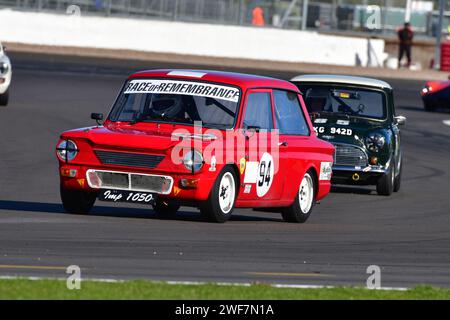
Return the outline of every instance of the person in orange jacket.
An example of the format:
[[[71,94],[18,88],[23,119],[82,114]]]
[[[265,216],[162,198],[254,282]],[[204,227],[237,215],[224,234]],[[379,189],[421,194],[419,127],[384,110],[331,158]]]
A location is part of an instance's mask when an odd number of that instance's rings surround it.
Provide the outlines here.
[[[257,26],[263,26],[265,25],[264,16],[264,10],[260,6],[256,6],[252,11],[252,25]]]

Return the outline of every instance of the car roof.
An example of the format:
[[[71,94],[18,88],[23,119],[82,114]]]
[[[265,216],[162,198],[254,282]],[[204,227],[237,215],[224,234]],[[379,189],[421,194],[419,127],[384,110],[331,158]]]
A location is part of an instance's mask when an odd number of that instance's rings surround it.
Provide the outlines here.
[[[355,76],[337,75],[315,74],[309,74],[305,75],[300,75],[295,77],[290,80],[293,82],[312,82],[329,83],[346,84],[366,86],[374,87],[383,89],[385,88],[392,89],[389,83],[381,80],[371,78],[359,77]]]
[[[220,71],[206,70],[175,69],[161,69],[157,70],[148,70],[137,72],[131,75],[128,79],[141,78],[163,78],[189,80],[221,83],[233,85],[241,87],[244,91],[251,88],[272,88],[281,89],[299,92],[299,89],[293,84],[288,81],[267,77],[256,75]]]

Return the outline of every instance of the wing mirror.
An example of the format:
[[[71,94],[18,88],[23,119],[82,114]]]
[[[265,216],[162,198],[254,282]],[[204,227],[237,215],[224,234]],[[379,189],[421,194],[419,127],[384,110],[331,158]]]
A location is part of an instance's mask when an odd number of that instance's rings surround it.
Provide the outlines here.
[[[103,115],[103,113],[91,113],[91,119],[95,120],[98,126],[102,125]]]
[[[395,123],[398,125],[405,125],[406,123],[406,117],[404,116],[396,116],[395,118],[394,116]]]

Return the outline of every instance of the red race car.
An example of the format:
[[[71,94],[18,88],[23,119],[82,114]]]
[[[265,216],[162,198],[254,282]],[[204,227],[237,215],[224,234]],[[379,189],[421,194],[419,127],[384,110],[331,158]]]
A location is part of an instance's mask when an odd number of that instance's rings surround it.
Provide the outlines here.
[[[428,81],[422,89],[420,93],[423,101],[425,111],[434,111],[439,108],[450,108],[450,80],[443,80],[441,81]]]
[[[97,199],[115,202],[121,201],[146,204],[151,204],[156,212],[165,216],[175,214],[181,205],[199,207],[201,212],[209,221],[224,222],[229,219],[235,207],[260,208],[281,212],[284,219],[290,222],[306,222],[315,203],[329,194],[334,149],[332,145],[316,137],[298,87],[286,81],[251,75],[211,71],[175,70],[155,70],[135,73],[127,79],[104,123],[102,114],[92,113],[91,118],[97,121],[97,126],[66,131],[61,136],[56,148],[60,169],[61,198],[65,209],[72,213],[88,213]]]

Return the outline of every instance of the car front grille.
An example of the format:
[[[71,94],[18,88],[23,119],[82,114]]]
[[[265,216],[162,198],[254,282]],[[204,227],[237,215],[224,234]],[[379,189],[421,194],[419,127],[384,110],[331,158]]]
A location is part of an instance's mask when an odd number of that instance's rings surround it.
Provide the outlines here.
[[[159,164],[164,158],[164,156],[147,154],[129,153],[99,150],[95,150],[95,153],[101,162],[102,164],[123,166],[144,168],[149,169],[156,168]]]
[[[135,191],[148,192],[163,194],[170,194],[173,183],[173,179],[169,176],[153,175],[133,173],[98,170],[91,169],[87,171],[87,180],[90,187],[98,189],[111,189]]]
[[[335,148],[335,158],[334,164],[342,166],[363,167],[367,166],[368,162],[368,158],[367,155],[361,148],[354,146],[342,144],[334,144]]]

